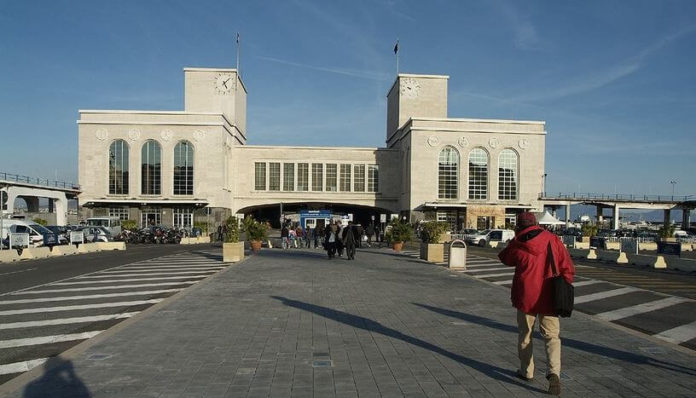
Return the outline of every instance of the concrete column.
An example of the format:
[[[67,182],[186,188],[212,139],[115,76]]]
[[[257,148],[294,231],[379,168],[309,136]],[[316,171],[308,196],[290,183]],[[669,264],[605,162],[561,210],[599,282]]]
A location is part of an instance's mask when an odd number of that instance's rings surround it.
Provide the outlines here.
[[[690,227],[690,223],[691,209],[686,209],[686,207],[683,211],[682,226],[682,230],[688,230]]]
[[[568,227],[570,223],[570,211],[571,205],[569,204],[568,203],[565,207],[565,217],[566,227]]]
[[[551,211],[552,209],[551,215],[555,217],[557,217],[557,212],[558,206],[551,206]]]
[[[22,199],[24,199],[27,205],[27,211],[30,213],[38,213],[39,211],[39,198],[35,196],[22,196]]]
[[[53,213],[54,211],[54,207],[55,207],[54,203],[54,199],[50,198],[48,200],[48,211],[49,213]]]
[[[665,211],[664,209],[664,220],[663,222],[665,229],[669,228],[670,224],[670,217],[671,211],[670,209],[666,209]]]
[[[618,204],[616,204],[614,205],[613,214],[613,229],[615,230],[619,229],[620,224],[619,223],[619,208]]]
[[[601,206],[597,206],[596,209],[597,223],[599,224],[603,223],[603,209]]]

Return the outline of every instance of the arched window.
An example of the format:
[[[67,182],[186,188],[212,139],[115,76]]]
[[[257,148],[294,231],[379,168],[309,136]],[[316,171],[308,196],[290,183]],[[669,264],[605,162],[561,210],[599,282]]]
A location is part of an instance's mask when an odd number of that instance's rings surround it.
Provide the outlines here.
[[[193,161],[194,151],[192,144],[187,141],[179,141],[174,149],[174,177],[173,181],[174,187],[174,195],[193,195],[193,177],[194,165]]]
[[[487,199],[488,173],[488,153],[481,148],[473,148],[469,155],[469,199]]]
[[[123,140],[116,140],[109,146],[109,194],[124,195],[129,193],[129,149],[127,143]]]
[[[438,198],[443,199],[452,199],[458,197],[458,191],[459,181],[458,177],[459,167],[459,152],[454,148],[449,146],[442,149],[439,155],[438,166]]]
[[[499,171],[498,182],[499,180],[498,197],[499,200],[517,200],[517,195],[518,179],[517,175],[518,165],[518,156],[516,152],[510,149],[506,149],[500,152],[498,163]]]
[[[153,140],[147,140],[142,147],[141,158],[141,193],[145,195],[161,195],[161,147],[159,143]]]

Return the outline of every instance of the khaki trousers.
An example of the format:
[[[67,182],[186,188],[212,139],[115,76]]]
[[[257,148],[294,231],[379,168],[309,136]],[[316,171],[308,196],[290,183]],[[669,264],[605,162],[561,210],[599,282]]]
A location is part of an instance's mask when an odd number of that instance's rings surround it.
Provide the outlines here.
[[[561,366],[561,356],[560,325],[559,318],[555,316],[537,315],[530,315],[518,310],[517,313],[518,333],[518,351],[520,362],[520,370],[527,378],[532,378],[534,374],[533,343],[532,336],[533,329],[537,316],[539,319],[539,324],[540,332],[545,342],[545,346],[548,365],[547,375],[554,374],[560,376]]]

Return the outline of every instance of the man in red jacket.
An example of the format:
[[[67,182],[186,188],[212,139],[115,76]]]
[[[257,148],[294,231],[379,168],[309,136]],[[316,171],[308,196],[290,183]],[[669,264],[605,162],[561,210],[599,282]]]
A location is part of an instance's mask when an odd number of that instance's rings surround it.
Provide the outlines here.
[[[549,384],[548,392],[553,395],[560,395],[561,348],[559,319],[553,310],[551,278],[553,274],[547,253],[550,246],[559,273],[571,284],[575,272],[573,263],[567,250],[558,237],[537,225],[536,217],[531,212],[524,212],[517,216],[516,236],[499,255],[500,260],[506,265],[515,267],[515,271],[511,293],[512,305],[517,308],[518,338],[518,351],[520,362],[520,369],[516,372],[520,378],[530,381],[534,374],[532,335],[534,323],[538,317],[540,331],[545,343],[548,364],[547,377]]]

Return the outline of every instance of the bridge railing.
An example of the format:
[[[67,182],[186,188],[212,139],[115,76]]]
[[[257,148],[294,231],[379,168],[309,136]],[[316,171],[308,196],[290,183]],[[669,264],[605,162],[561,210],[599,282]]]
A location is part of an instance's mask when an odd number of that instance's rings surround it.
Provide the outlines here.
[[[80,190],[80,185],[75,183],[45,179],[31,177],[22,175],[14,174],[10,173],[0,172],[0,180],[12,182],[29,184],[42,186],[56,188],[69,189],[76,190]]]
[[[693,200],[696,200],[696,195],[645,195],[623,194],[611,194],[589,193],[560,193],[556,195],[545,193],[540,193],[539,198],[544,199],[571,200],[605,200],[622,201],[645,202],[681,202]]]

